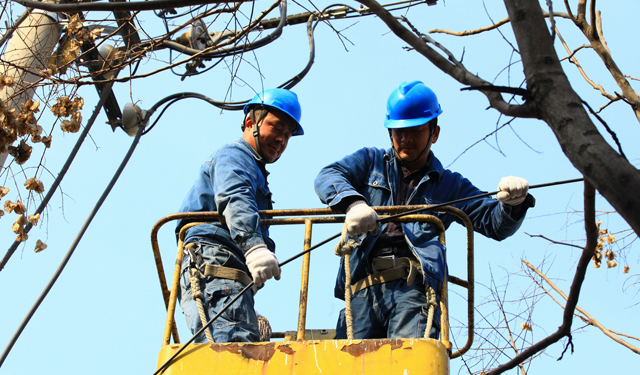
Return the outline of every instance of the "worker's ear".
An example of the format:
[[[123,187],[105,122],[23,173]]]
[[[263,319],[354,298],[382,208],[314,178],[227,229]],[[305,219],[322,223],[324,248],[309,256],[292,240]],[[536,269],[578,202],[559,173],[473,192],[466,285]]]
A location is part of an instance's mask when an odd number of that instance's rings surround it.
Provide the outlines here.
[[[253,125],[253,124],[251,120],[251,116],[246,114],[244,122],[245,128],[246,129],[252,129]]]
[[[436,142],[438,139],[440,132],[440,126],[436,126],[433,132],[432,141],[432,143],[436,143]]]

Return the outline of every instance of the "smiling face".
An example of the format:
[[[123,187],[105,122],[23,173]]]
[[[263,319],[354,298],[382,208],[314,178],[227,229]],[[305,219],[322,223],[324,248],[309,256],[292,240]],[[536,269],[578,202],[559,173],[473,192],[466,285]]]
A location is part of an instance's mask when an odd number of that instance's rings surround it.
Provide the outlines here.
[[[439,135],[440,127],[436,126],[430,139],[429,124],[425,124],[420,126],[394,129],[391,130],[391,137],[393,146],[396,152],[410,172],[417,170],[427,162],[431,145],[437,141]]]
[[[297,124],[287,115],[280,111],[271,109],[265,117],[258,123],[259,129],[259,137],[260,153],[266,163],[274,163],[283,153],[287,146],[289,140],[293,133],[297,129]],[[245,119],[245,129],[242,137],[258,152],[253,133],[253,125],[249,115]],[[261,116],[255,116],[257,120]]]

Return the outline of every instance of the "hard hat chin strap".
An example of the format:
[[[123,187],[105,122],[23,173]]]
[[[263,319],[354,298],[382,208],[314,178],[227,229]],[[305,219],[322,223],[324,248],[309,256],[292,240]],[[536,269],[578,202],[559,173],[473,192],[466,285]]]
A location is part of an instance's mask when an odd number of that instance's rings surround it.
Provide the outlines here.
[[[260,124],[269,113],[268,109],[264,106],[253,108],[250,113],[250,118],[252,122],[253,128],[253,136],[255,141],[256,149],[257,153],[258,153],[265,163],[274,163],[277,159],[272,162],[268,162],[264,160],[264,156],[261,150],[259,138],[259,128]],[[255,115],[255,109],[259,109],[263,110],[261,115],[256,122]]]

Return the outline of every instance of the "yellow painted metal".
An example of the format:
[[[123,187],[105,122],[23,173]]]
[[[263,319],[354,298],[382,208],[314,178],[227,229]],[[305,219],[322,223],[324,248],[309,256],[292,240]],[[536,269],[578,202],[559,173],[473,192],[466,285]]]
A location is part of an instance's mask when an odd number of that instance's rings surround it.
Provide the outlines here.
[[[370,340],[318,340],[251,343],[192,344],[162,373],[166,375],[182,374],[249,375],[281,375],[285,374],[300,375],[325,375],[330,374],[353,375],[407,375],[414,374],[445,375],[449,374],[449,357],[445,346],[439,341],[431,339],[374,339]],[[158,366],[164,363],[181,347],[180,343],[163,347],[159,354]]]
[[[283,342],[203,344],[192,344],[173,362],[164,373],[205,374],[279,374],[284,373],[305,375],[326,373],[363,374],[407,374],[416,373],[434,375],[445,375],[449,373],[449,359],[459,356],[469,348],[473,335],[473,229],[469,220],[460,210],[452,207],[444,207],[437,210],[448,212],[460,217],[467,227],[468,239],[468,272],[466,281],[451,276],[451,282],[469,289],[469,333],[467,345],[452,355],[452,348],[449,339],[448,292],[446,282],[441,292],[442,315],[440,340],[419,339],[334,340],[335,330],[306,330],[306,304],[308,297],[308,284],[310,257],[307,253],[303,259],[299,318],[297,331],[287,331],[276,336],[285,338]],[[163,364],[181,347],[174,321],[184,234],[189,227],[213,221],[225,221],[222,217],[214,212],[200,213],[185,213],[168,215],[155,224],[151,234],[151,241],[167,313],[163,343],[158,361],[159,365]],[[311,246],[311,230],[313,224],[342,222],[344,217],[335,215],[328,209],[311,209],[307,210],[279,210],[261,211],[263,225],[305,224],[304,250]],[[160,227],[170,221],[184,218],[194,221],[183,227],[180,233],[171,289],[167,288],[157,237]],[[416,214],[398,218],[399,222],[426,221],[434,223],[440,230],[439,240],[444,243],[444,226],[436,216]],[[397,206],[393,207],[374,207],[381,217],[427,206]],[[173,334],[175,344],[171,345],[169,340]]]
[[[308,297],[309,274],[310,266],[310,260],[311,254],[309,252],[303,256],[303,261],[301,283],[298,324],[298,329],[297,340],[303,340],[306,324],[306,317]],[[310,219],[305,219],[305,232],[303,249],[304,251],[308,250],[311,246],[312,222]]]

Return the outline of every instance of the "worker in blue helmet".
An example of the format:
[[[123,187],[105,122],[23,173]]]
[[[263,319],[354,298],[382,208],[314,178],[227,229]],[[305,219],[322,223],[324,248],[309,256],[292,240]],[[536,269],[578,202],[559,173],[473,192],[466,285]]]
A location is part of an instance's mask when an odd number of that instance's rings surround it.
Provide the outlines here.
[[[444,168],[431,149],[441,135],[437,120],[443,111],[434,92],[421,81],[402,82],[391,94],[387,103],[387,114],[383,125],[388,129],[392,147],[386,150],[378,148],[363,148],[322,169],[315,181],[315,189],[321,201],[337,211],[346,213],[342,239],[336,251],[351,237],[356,236],[362,241],[350,257],[351,285],[345,285],[345,265],[343,256],[336,283],[335,296],[344,300],[346,287],[353,293],[351,300],[353,339],[378,338],[438,337],[440,325],[439,297],[443,282],[447,280],[446,247],[437,241],[438,230],[433,224],[410,222],[380,224],[372,206],[438,204],[484,193],[460,174]],[[513,234],[521,226],[527,209],[534,206],[534,199],[528,192],[528,181],[517,177],[505,177],[499,181],[497,198],[484,198],[454,205],[469,216],[476,231],[492,239],[503,240]],[[337,326],[337,338],[347,338],[345,310],[340,313]],[[458,218],[446,213],[434,213],[447,227]],[[428,321],[431,305],[433,320]]]
[[[180,207],[180,212],[193,212],[216,211],[224,218],[223,222],[197,225],[187,229],[184,238],[184,255],[181,272],[179,299],[190,328],[194,334],[227,303],[253,280],[256,287],[253,293],[245,293],[216,320],[205,333],[196,338],[195,342],[254,342],[259,340],[258,319],[254,309],[253,294],[270,278],[280,279],[279,262],[275,255],[275,244],[269,236],[269,227],[261,225],[261,219],[258,211],[272,209],[272,197],[267,180],[266,164],[276,162],[285,150],[291,137],[304,134],[300,124],[301,108],[296,94],[286,89],[268,89],[256,95],[244,108],[241,138],[222,147],[208,158],[201,167],[196,180]],[[194,220],[179,220],[176,229],[176,237],[185,225]]]

